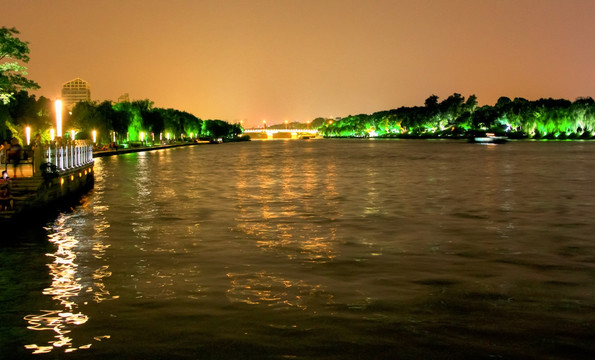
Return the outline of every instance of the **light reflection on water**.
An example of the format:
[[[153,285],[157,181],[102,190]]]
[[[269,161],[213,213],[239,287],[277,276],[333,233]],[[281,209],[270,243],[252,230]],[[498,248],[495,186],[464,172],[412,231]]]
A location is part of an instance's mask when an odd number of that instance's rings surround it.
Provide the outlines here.
[[[333,141],[319,140],[201,146],[100,159],[96,164],[96,186],[85,205],[59,218],[48,234],[55,248],[49,265],[51,275],[61,273],[38,297],[50,298],[55,304],[26,317],[29,326],[47,327],[43,342],[32,334],[29,351],[79,349],[90,346],[88,358],[113,358],[132,351],[140,358],[163,358],[173,354],[181,358],[443,358],[445,353],[458,357],[561,358],[580,357],[592,350],[593,269],[595,248],[592,242],[594,197],[591,185],[595,145],[512,143],[501,146],[476,146],[464,143],[399,141]]]
[[[42,291],[43,295],[51,297],[60,309],[40,310],[40,314],[31,314],[24,317],[28,324],[27,329],[47,333],[43,338],[52,337],[44,345],[32,344],[25,345],[25,348],[35,354],[49,353],[55,350],[68,353],[83,349],[89,349],[93,343],[81,343],[81,339],[88,339],[88,336],[82,336],[80,340],[75,338],[76,329],[89,321],[89,316],[83,313],[82,309],[90,300],[98,304],[106,300],[118,299],[118,295],[112,295],[103,282],[112,275],[109,264],[99,266],[91,272],[80,269],[77,254],[88,255],[102,262],[110,245],[104,242],[109,225],[105,217],[105,212],[109,210],[109,206],[101,204],[101,190],[96,192],[95,205],[92,209],[94,216],[91,220],[93,227],[92,239],[82,244],[72,227],[80,224],[76,214],[60,214],[51,228],[47,228],[48,234],[48,241],[56,248],[55,252],[46,254],[52,261],[47,264],[52,281],[50,286]],[[97,341],[109,339],[111,335],[95,335],[92,340]],[[88,203],[86,200],[80,207],[82,211],[91,211],[87,207]],[[86,248],[91,243],[91,249]],[[101,187],[102,180],[98,179]]]
[[[81,348],[89,348],[91,343],[73,347],[73,339],[67,335],[71,332],[72,327],[84,324],[88,321],[88,316],[80,312],[73,313],[78,309],[77,299],[82,289],[80,278],[77,278],[76,249],[78,242],[73,236],[69,234],[69,229],[64,227],[65,217],[56,221],[56,225],[49,236],[49,241],[56,245],[57,249],[55,253],[46,255],[55,259],[48,265],[52,279],[51,287],[44,289],[43,294],[50,296],[53,300],[57,300],[62,308],[58,310],[42,310],[42,315],[26,315],[25,320],[29,323],[28,330],[46,331],[55,333],[53,340],[48,341],[48,345],[26,345],[26,348],[32,350],[34,354],[51,352],[54,348],[64,348],[64,352],[71,352]]]

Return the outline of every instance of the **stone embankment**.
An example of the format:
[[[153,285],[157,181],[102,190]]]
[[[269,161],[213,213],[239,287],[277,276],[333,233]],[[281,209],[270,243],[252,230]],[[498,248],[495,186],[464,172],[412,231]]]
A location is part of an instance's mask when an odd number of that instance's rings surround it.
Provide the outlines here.
[[[35,218],[39,214],[48,213],[66,203],[77,198],[92,188],[94,184],[94,165],[91,146],[83,143],[60,146],[54,146],[34,152],[33,162],[19,165],[13,173],[14,178],[0,180],[1,198],[0,221],[12,221]]]

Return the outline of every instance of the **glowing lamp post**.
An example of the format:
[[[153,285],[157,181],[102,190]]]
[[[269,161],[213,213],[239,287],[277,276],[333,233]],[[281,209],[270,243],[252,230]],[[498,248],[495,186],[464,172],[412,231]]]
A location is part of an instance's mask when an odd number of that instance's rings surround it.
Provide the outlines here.
[[[92,137],[93,143],[96,143],[97,141],[97,132],[98,131],[94,130],[92,132]]]
[[[30,145],[31,128],[28,125],[25,130],[26,136],[26,144],[29,145]]]
[[[55,131],[52,127],[52,129],[50,129],[50,140],[53,141],[54,141],[55,137]]]
[[[263,128],[267,129],[266,128],[266,120],[263,120]]]
[[[62,137],[62,102],[61,100],[57,100],[55,101],[56,121],[56,132],[58,137]]]
[[[284,124],[285,122],[285,129],[289,128],[288,127],[288,120],[285,120]]]
[[[75,130],[71,130],[70,133],[71,140],[75,140]]]

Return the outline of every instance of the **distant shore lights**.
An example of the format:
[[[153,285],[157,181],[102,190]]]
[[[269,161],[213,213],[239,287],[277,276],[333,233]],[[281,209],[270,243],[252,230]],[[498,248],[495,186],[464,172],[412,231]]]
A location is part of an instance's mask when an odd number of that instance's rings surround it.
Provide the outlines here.
[[[57,100],[55,101],[56,121],[56,131],[57,137],[61,137],[62,135],[62,102],[61,100]]]

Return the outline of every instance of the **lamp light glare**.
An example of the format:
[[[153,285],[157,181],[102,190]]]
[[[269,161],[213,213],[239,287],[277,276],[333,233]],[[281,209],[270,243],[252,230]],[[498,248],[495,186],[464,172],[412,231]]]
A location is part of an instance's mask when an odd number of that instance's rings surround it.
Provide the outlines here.
[[[94,131],[93,129],[92,134],[93,143],[96,143],[97,141],[97,133],[95,129]]]
[[[60,137],[62,136],[62,102],[61,100],[57,100],[55,101],[56,121],[56,128],[57,136]]]
[[[52,127],[52,129],[50,129],[50,140],[53,141],[55,140],[55,131]]]
[[[26,144],[29,145],[30,145],[31,128],[28,125],[25,130],[26,136]]]

